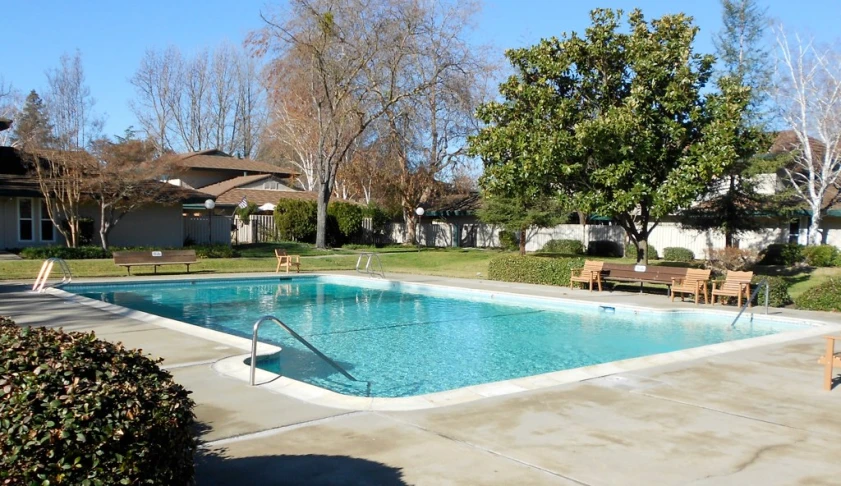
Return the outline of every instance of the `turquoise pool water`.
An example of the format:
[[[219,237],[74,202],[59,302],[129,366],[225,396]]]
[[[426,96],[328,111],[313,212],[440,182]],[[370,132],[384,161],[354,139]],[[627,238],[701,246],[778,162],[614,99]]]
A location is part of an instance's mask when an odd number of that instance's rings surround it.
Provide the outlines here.
[[[745,318],[734,328],[729,327],[732,317],[713,314],[646,312],[610,308],[438,287],[338,277],[303,277],[236,280],[198,280],[98,285],[73,284],[63,287],[64,291],[251,339],[252,324],[267,313],[278,317],[360,380],[369,381],[371,396],[398,397],[418,395],[474,385],[776,333],[805,327],[794,323]],[[259,362],[257,366],[292,378],[349,395],[367,395],[367,386],[347,380],[274,324],[261,325],[260,340],[283,346],[280,355]]]

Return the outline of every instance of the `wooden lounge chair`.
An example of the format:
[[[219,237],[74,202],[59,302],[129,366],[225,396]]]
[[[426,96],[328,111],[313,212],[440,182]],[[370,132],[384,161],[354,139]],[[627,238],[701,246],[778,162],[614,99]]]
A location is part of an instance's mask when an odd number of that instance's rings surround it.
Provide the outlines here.
[[[828,391],[832,389],[833,373],[833,366],[841,366],[841,352],[835,353],[834,348],[835,340],[841,341],[841,337],[837,336],[824,336],[827,340],[826,345],[826,353],[819,359],[819,363],[825,365],[824,384],[824,389]]]
[[[683,302],[684,294],[694,294],[695,298],[694,301],[697,306],[699,299],[699,294],[703,295],[705,304],[709,302],[708,295],[708,284],[711,272],[710,270],[692,269],[688,269],[685,277],[681,279],[677,278],[672,278],[671,293],[671,300],[674,301],[675,295],[679,293]]]
[[[600,261],[592,261],[586,260],[582,269],[573,269],[570,279],[570,289],[573,289],[575,283],[588,283],[590,292],[593,290],[593,284],[596,283],[599,291],[602,291],[602,275],[604,262]]]
[[[300,273],[300,255],[288,255],[285,250],[276,249],[275,252],[277,260],[277,264],[276,273],[278,273],[281,267],[286,267],[286,273],[289,273],[290,267],[295,266],[297,273]]]
[[[724,282],[712,282],[712,300],[711,304],[715,304],[716,300],[716,296],[723,297],[736,297],[738,307],[742,307],[743,298],[749,301],[751,290],[750,284],[753,277],[753,272],[746,272],[728,271]],[[751,306],[750,301],[747,305]]]

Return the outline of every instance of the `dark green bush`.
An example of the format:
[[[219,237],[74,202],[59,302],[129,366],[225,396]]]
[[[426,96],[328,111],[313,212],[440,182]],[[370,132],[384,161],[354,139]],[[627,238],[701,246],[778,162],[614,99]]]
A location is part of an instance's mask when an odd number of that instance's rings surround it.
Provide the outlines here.
[[[768,279],[770,291],[769,294],[769,305],[772,307],[785,307],[793,302],[789,294],[789,283],[784,278],[775,276],[764,276],[758,275],[753,278],[751,286],[751,293],[755,290],[762,280]],[[765,306],[765,290],[764,288],[759,291],[754,302],[756,305]]]
[[[637,258],[637,249],[632,243],[628,243],[625,247],[624,252],[624,256],[627,258]],[[648,246],[649,256],[649,260],[654,260],[658,259],[658,255],[657,251],[655,247],[649,244]]]
[[[836,261],[839,257],[839,251],[834,245],[819,245],[817,246],[807,246],[802,249],[805,263],[813,267],[829,267],[834,266]]]
[[[350,241],[356,236],[360,234],[362,229],[362,223],[364,216],[363,211],[363,207],[355,204],[337,201],[331,202],[328,206],[328,226],[331,239],[331,246],[338,247]]]
[[[789,243],[781,244],[777,243],[770,245],[760,252],[760,265],[781,265],[790,266],[804,262],[803,246],[795,243]]]
[[[194,472],[193,455],[197,445],[191,429],[194,425],[193,402],[185,389],[172,381],[171,375],[138,351],[96,339],[93,333],[81,333],[42,328],[20,328],[8,319],[0,318],[0,484],[57,484],[80,485],[159,484],[185,485],[192,481]]]
[[[275,209],[274,215],[279,236],[281,240],[314,243],[317,229],[317,206],[315,202],[311,201],[303,201],[287,199],[279,200]]]
[[[695,258],[694,253],[690,250],[685,248],[679,247],[666,247],[663,251],[663,259],[667,261],[682,262],[693,262]]]
[[[572,268],[581,268],[585,261],[580,258],[557,258],[530,256],[510,256],[506,255],[492,259],[489,263],[488,275],[490,280],[549,285],[568,286],[570,282],[570,276]]]
[[[539,251],[542,253],[556,253],[572,255],[585,255],[585,249],[583,244],[580,240],[566,239],[554,239],[547,242]]]
[[[611,257],[619,257],[623,256],[623,250],[621,246],[615,242],[607,240],[597,240],[593,241],[590,241],[588,245],[587,254],[592,256]]]
[[[841,279],[831,279],[807,290],[795,300],[795,304],[798,309],[837,312],[841,312]]]
[[[40,247],[31,247],[23,248],[20,253],[21,258],[28,259],[41,260],[49,258],[61,258],[66,260],[77,259],[98,259],[111,258],[111,252],[103,250],[100,246],[80,246],[75,248],[71,248],[63,246],[42,246]]]
[[[196,251],[196,256],[201,259],[224,258],[232,258],[238,256],[238,252],[231,246],[222,244],[214,244],[210,245],[194,245],[189,248]]]
[[[510,251],[514,251],[519,249],[519,244],[517,236],[514,232],[505,230],[499,232],[499,239],[500,245],[503,250]]]

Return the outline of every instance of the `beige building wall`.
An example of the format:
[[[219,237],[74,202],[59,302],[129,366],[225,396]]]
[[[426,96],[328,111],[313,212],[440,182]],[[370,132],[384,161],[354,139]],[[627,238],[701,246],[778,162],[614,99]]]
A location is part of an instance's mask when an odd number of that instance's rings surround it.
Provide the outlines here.
[[[33,246],[64,245],[64,240],[57,231],[53,228],[53,238],[48,240],[43,239],[41,224],[42,215],[40,198],[24,198],[4,196],[0,196],[0,249],[16,249]],[[21,199],[32,200],[32,228],[33,234],[31,240],[21,240],[19,229],[19,205]],[[48,218],[48,214],[44,213],[42,218]]]
[[[125,215],[111,231],[108,240],[110,246],[143,246],[166,247],[182,247],[184,242],[182,211],[180,205],[167,206],[153,205],[138,209]],[[85,206],[82,212],[84,217],[94,218],[94,244],[100,245],[99,231],[100,227],[98,208],[94,206]]]

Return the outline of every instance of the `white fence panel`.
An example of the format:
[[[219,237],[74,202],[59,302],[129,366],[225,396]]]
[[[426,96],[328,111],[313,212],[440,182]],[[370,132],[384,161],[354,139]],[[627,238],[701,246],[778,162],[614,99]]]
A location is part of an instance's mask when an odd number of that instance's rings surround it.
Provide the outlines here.
[[[232,221],[231,217],[215,215],[210,218],[189,216],[184,218],[184,237],[190,239],[197,244],[209,244],[207,243],[231,245],[231,227]]]

